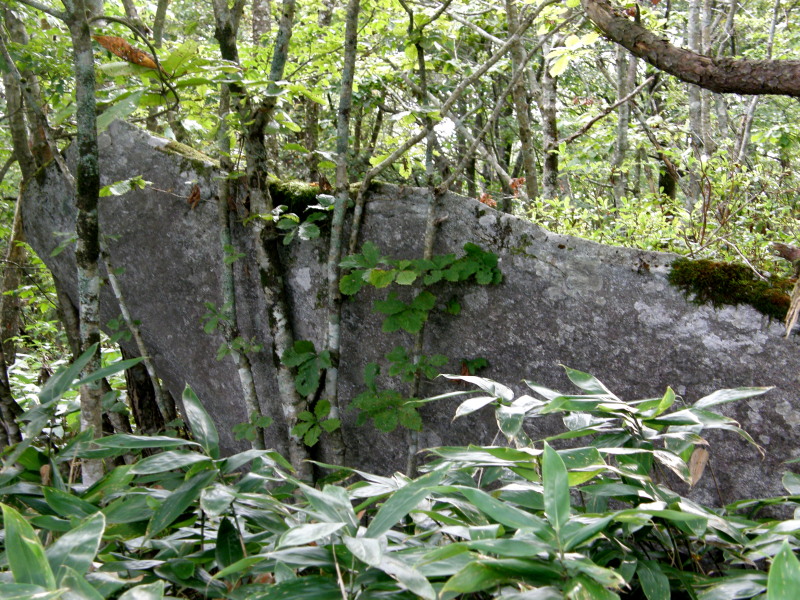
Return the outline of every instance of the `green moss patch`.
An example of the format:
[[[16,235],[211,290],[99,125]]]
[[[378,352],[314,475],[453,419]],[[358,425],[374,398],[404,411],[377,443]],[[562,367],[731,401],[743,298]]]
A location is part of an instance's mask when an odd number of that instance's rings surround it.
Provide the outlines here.
[[[668,277],[669,283],[679,288],[697,304],[712,304],[715,308],[725,305],[736,305],[747,304],[769,317],[781,320],[785,318],[790,302],[791,281],[787,279],[775,278],[765,281],[757,277],[750,268],[744,265],[706,260],[692,260],[680,258],[673,262]]]
[[[275,178],[271,177],[268,182],[271,197],[274,206],[285,205],[289,208],[289,212],[297,212],[308,207],[319,203],[317,195],[321,193],[318,186],[313,186],[307,183],[298,181],[282,181]]]
[[[215,167],[220,166],[217,160],[189,146],[173,140],[166,143],[163,147],[156,148],[163,152],[177,155],[187,159],[195,166],[203,170],[208,167],[209,164]]]

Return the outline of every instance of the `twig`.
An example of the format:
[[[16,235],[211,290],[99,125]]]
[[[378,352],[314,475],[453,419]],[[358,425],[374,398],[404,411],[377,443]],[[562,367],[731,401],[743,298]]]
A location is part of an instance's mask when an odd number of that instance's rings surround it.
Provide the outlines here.
[[[123,318],[135,341],[139,352],[154,388],[156,401],[165,423],[173,422],[177,415],[169,407],[162,387],[157,375],[138,326],[132,318],[124,298],[109,257],[108,251],[105,247],[102,251],[102,256],[107,272],[109,282],[119,305]]]
[[[594,124],[612,112],[616,108],[622,104],[626,103],[639,93],[643,88],[649,84],[655,79],[655,75],[652,75],[638,86],[630,93],[605,109],[599,114],[586,123],[581,129],[567,137],[561,139],[556,142],[557,145],[570,143],[587,132]]]

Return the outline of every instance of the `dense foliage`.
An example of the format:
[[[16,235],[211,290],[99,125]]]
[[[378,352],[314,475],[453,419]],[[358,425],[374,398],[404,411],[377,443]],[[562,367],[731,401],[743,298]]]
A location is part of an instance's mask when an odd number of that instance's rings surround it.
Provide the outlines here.
[[[707,445],[702,432],[721,428],[755,442],[730,419],[714,411],[718,405],[763,394],[764,388],[723,389],[688,405],[668,388],[663,397],[625,402],[588,374],[566,369],[579,394],[563,394],[527,381],[534,395],[517,395],[503,384],[472,376],[454,377],[479,388],[455,410],[457,419],[491,406],[509,446],[432,448],[422,476],[412,480],[400,475],[387,477],[346,469],[337,470],[320,489],[298,481],[286,460],[272,451],[252,450],[221,458],[215,425],[189,387],[182,397],[193,440],[164,436],[113,435],[90,442],[84,435],[56,445],[50,432],[61,396],[70,389],[82,361],[54,376],[40,394],[41,404],[26,414],[28,439],[6,461],[0,482],[4,527],[0,598],[235,598],[410,598],[587,599],[692,597],[707,600],[738,598],[790,599],[800,581],[800,565],[791,550],[798,543],[796,521],[758,515],[763,505],[787,514],[800,504],[800,480],[790,473],[783,481],[789,495],[714,509],[690,501],[673,489],[697,484],[702,478]],[[74,483],[72,465],[78,456],[124,461],[89,488]],[[549,415],[562,417],[564,433],[533,441],[526,432]],[[155,448],[161,452],[137,458],[138,451]],[[127,365],[116,363],[104,370],[106,375]]]

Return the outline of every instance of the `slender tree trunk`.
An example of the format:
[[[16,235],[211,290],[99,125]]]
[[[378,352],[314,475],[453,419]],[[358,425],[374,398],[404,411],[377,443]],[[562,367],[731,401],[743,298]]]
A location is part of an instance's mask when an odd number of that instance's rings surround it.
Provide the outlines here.
[[[343,228],[347,203],[349,202],[349,181],[347,169],[347,158],[349,143],[349,124],[352,105],[352,95],[357,49],[358,18],[360,10],[360,0],[348,0],[345,29],[344,57],[337,123],[337,146],[336,199],[331,227],[331,234],[327,266],[328,292],[327,296],[328,310],[327,346],[330,353],[332,365],[326,372],[324,396],[330,403],[330,418],[340,418],[341,410],[338,393],[338,373],[341,356],[340,352],[341,336],[340,326],[341,312],[341,294],[339,290],[340,264],[343,248]],[[331,458],[334,464],[344,464],[346,448],[340,428],[331,434],[330,439]]]
[[[280,238],[273,223],[266,224],[262,218],[256,218],[252,227],[260,279],[267,307],[269,329],[273,340],[272,349],[280,400],[280,404],[287,430],[289,459],[301,478],[311,480],[314,476],[308,460],[308,450],[301,439],[292,431],[297,422],[297,415],[306,408],[306,401],[297,392],[292,371],[280,359],[295,343],[280,254]],[[275,108],[276,97],[270,96],[256,106],[240,85],[231,86],[232,98],[238,105],[238,110],[245,125],[244,148],[247,160],[246,179],[252,214],[270,216],[273,206],[266,180],[267,168],[267,151],[265,128]],[[243,3],[237,2],[233,11],[229,10],[224,0],[216,0],[214,4],[216,27],[215,33],[223,58],[237,62],[236,34]],[[295,0],[284,0],[274,48],[269,78],[272,82],[280,81],[287,61],[295,10]]]
[[[513,89],[513,95],[518,125],[520,150],[522,156],[525,180],[525,187],[528,199],[533,200],[539,196],[538,183],[538,171],[535,160],[528,107],[527,92],[525,88],[525,78],[518,76],[518,72],[526,68],[525,61],[525,55],[521,41],[517,40],[511,48],[511,53],[514,76],[518,80]],[[518,30],[518,18],[515,0],[506,0],[506,10],[509,32],[512,36]]]
[[[751,129],[755,115],[760,96],[753,96],[750,101],[741,128],[736,149],[736,161],[742,163],[746,160],[748,145],[750,141]],[[775,0],[770,27],[766,51],[767,59],[771,59],[778,18],[780,11],[781,0]]]
[[[165,422],[171,422],[178,418],[174,403],[169,401],[156,373],[155,368],[150,358],[139,328],[138,322],[133,319],[111,263],[110,258],[106,250],[102,248],[101,253],[106,269],[108,281],[116,299],[125,322],[136,344],[145,369],[151,379],[151,384],[155,394],[155,401],[161,416],[161,420]]]
[[[27,258],[23,244],[24,236],[21,214],[18,201],[15,211],[11,239],[10,237],[3,267],[2,296],[0,300],[0,339],[4,356],[0,370],[5,370],[7,364],[13,363],[16,355],[16,345],[10,338],[16,335],[19,329],[20,315],[20,305],[18,297],[10,293],[19,287],[25,262]],[[36,147],[30,134],[26,118],[25,104],[19,82],[9,71],[3,74],[3,81],[5,88],[9,127],[14,155],[20,169],[23,184],[31,178],[38,164],[32,150]],[[9,10],[4,10],[3,15],[6,26],[15,42],[27,44],[27,34],[23,25]]]
[[[167,428],[156,398],[156,392],[153,385],[153,381],[143,363],[138,363],[125,372],[128,401],[138,432],[148,435],[154,435],[162,432]],[[128,353],[122,348],[122,359],[129,359],[137,357]]]
[[[616,209],[620,208],[623,197],[627,195],[626,191],[628,178],[624,168],[624,163],[628,150],[628,131],[630,124],[630,106],[629,102],[623,102],[617,109],[618,113],[617,128],[614,150],[611,161],[614,199]],[[637,66],[635,57],[630,57],[625,49],[617,48],[617,91],[618,99],[624,98],[635,86],[635,81]]]
[[[230,354],[236,366],[243,394],[243,399],[249,421],[261,417],[262,413],[256,390],[250,361],[245,351],[236,346],[236,340],[240,337],[237,320],[237,308],[233,264],[226,256],[233,251],[229,207],[231,203],[231,181],[227,178],[221,178],[218,184],[218,222],[221,257],[220,265],[221,271],[220,279],[223,304],[221,310],[224,317],[221,321],[222,332]],[[228,86],[222,86],[220,103],[220,125],[218,133],[218,145],[221,166],[225,173],[232,173],[233,165],[230,159],[230,142],[227,121],[230,111],[230,90]],[[265,449],[264,429],[257,427],[255,437],[252,442],[253,449]]]
[[[538,99],[539,109],[541,117],[544,154],[541,192],[543,197],[547,199],[554,199],[560,197],[558,180],[559,172],[558,138],[557,105],[557,79],[551,76],[546,65],[542,68],[541,83],[541,94]]]
[[[76,86],[77,146],[76,192],[77,216],[77,241],[76,257],[78,269],[78,281],[81,345],[82,353],[97,343],[93,357],[84,370],[84,375],[100,369],[100,350],[99,307],[100,279],[98,267],[100,252],[98,213],[98,199],[100,184],[96,121],[94,60],[88,16],[95,14],[84,0],[75,0],[70,9],[69,26],[72,39]],[[96,438],[102,435],[102,390],[100,381],[81,386],[81,430],[92,429]],[[83,480],[87,485],[96,482],[103,474],[103,463],[96,459],[88,459],[83,464]]]
[[[263,37],[271,32],[272,27],[271,0],[252,0],[252,42],[255,46],[259,46],[263,45]]]
[[[703,89],[701,95],[701,128],[702,144],[706,154],[710,155],[714,153],[716,146],[711,131],[711,114],[712,94],[708,89]],[[703,0],[700,36],[702,54],[710,55],[710,44],[712,12],[711,0]]]
[[[169,0],[158,0],[152,29],[153,33],[153,43],[156,48],[160,47],[163,41],[164,30],[166,22],[166,16]]]
[[[305,118],[304,129],[305,147],[308,152],[307,158],[308,176],[308,180],[312,182],[319,182],[321,173],[318,168],[319,158],[316,153],[318,149],[319,137],[319,129],[320,105],[310,98],[304,97],[302,101],[305,107]],[[318,19],[317,23],[320,29],[324,29],[330,27],[332,19],[332,2],[326,1],[318,11]],[[313,84],[317,83],[318,79],[314,79]]]

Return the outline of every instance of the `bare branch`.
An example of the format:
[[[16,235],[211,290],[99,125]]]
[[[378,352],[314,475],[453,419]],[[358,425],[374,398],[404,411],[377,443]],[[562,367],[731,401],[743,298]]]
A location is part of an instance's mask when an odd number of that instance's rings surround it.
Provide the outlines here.
[[[585,124],[581,129],[567,137],[558,140],[557,145],[563,144],[568,144],[585,134],[596,123],[608,115],[619,106],[629,101],[633,98],[655,79],[655,75],[652,75],[630,93],[605,109]]]
[[[59,11],[53,8],[43,4],[35,0],[15,0],[18,2],[25,5],[50,15],[62,21],[66,22],[67,18],[67,14],[65,12]],[[8,2],[5,3],[11,8]]]

